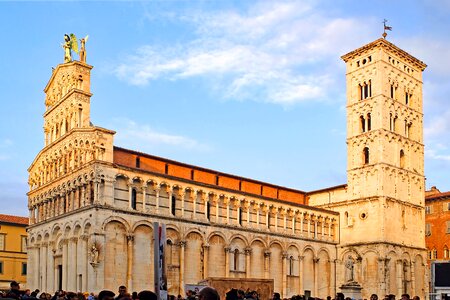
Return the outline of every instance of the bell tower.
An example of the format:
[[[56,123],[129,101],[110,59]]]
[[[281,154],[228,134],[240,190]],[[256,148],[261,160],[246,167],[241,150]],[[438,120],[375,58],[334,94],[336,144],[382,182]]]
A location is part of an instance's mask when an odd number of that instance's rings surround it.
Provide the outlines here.
[[[375,212],[361,211],[357,216],[354,214],[348,218],[367,218],[367,226],[383,225],[383,229],[363,238],[366,242],[379,240],[421,247],[425,246],[423,238],[416,234],[414,223],[417,216],[423,217],[424,195],[424,160],[423,127],[422,73],[427,65],[384,39],[380,39],[341,57],[347,65],[347,131],[348,165],[347,169],[348,183],[348,200],[355,203],[379,201],[379,207]],[[393,219],[399,226],[396,230],[391,229]],[[350,234],[346,240],[351,241],[356,235]],[[360,242],[362,237],[355,238]]]
[[[427,286],[425,266],[424,211],[424,164],[422,74],[426,67],[424,63],[385,39],[381,38],[341,57],[346,64],[347,106],[347,176],[348,182],[345,202],[333,203],[332,208],[341,212],[341,242],[339,249],[343,266],[341,273],[337,275],[341,284],[346,284],[345,261],[351,259],[355,260],[354,280],[363,286],[363,297],[368,298],[371,293],[400,295],[404,293],[425,296]]]

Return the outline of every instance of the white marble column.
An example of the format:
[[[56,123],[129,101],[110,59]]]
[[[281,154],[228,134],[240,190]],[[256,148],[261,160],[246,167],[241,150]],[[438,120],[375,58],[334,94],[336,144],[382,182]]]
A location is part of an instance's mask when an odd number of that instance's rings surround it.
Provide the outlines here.
[[[224,249],[225,253],[225,277],[227,278],[229,277],[230,263],[229,261],[230,257],[230,250],[232,250],[228,247],[225,247]]]
[[[282,298],[288,297],[287,296],[287,260],[288,254],[287,252],[283,252],[282,255],[282,296],[281,294]]]
[[[127,286],[129,290],[133,290],[133,282],[132,278],[133,268],[133,252],[134,236],[132,235],[127,235],[127,271],[126,276],[127,282]]]
[[[68,265],[69,261],[68,256],[68,239],[64,239],[62,242],[62,288],[64,290],[68,290]]]
[[[185,293],[184,289],[185,279],[184,281],[185,273],[185,251],[186,241],[180,241],[180,267],[179,280],[180,292],[183,296]]]
[[[67,290],[72,291],[76,291],[76,283],[77,277],[76,279],[77,253],[77,243],[78,239],[77,237],[73,237],[69,239],[68,244],[68,264],[67,271],[68,269],[67,280]]]
[[[319,269],[318,271],[319,263],[319,258],[315,258],[313,259],[314,267],[314,296],[317,297],[318,293],[318,283]]]
[[[48,244],[47,242],[43,242],[41,245],[41,259],[40,257],[41,265],[41,273],[40,271],[41,280],[40,289],[45,290],[47,290],[47,282],[48,266],[47,262],[48,254]]]
[[[159,213],[159,200],[160,188],[158,185],[155,189],[155,212],[158,213]]]
[[[304,294],[303,280],[304,278],[304,256],[298,256],[299,260],[299,294]]]
[[[146,192],[147,186],[145,182],[142,186],[142,211],[145,212],[146,212]]]
[[[203,279],[209,278],[208,277],[208,273],[209,259],[209,247],[211,247],[207,244],[203,245]]]
[[[251,278],[251,261],[252,249],[249,247],[248,246],[245,250],[246,268],[246,278]]]

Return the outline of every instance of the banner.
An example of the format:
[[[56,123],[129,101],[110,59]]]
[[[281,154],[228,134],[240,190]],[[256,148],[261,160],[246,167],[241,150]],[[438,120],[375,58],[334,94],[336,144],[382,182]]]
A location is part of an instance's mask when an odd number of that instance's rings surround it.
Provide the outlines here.
[[[166,228],[165,224],[159,225],[158,221],[153,223],[154,233],[154,285],[155,283],[154,290],[157,295],[159,300],[168,300],[167,283],[166,265],[165,258],[166,236]]]

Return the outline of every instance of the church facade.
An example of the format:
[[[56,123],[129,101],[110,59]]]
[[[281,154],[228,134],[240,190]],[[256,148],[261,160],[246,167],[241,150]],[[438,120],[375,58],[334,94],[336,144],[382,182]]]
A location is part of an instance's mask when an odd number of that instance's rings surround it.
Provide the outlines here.
[[[305,192],[186,164],[114,146],[114,131],[95,126],[90,121],[90,74],[92,67],[84,61],[69,61],[56,67],[46,87],[44,122],[45,145],[29,168],[29,202],[28,287],[48,291],[60,289],[76,291],[116,290],[119,285],[126,285],[129,290],[136,291],[153,288],[153,222],[165,223],[167,228],[166,258],[169,294],[183,294],[185,284],[195,284],[209,277],[274,279],[274,289],[284,297],[307,293],[320,298],[335,294],[345,284],[360,284],[364,299],[374,293],[379,295],[407,293],[423,297],[427,294],[426,255],[424,233],[424,186],[422,116],[422,73],[426,65],[383,38],[342,56],[347,65],[348,157],[348,184],[311,192]]]

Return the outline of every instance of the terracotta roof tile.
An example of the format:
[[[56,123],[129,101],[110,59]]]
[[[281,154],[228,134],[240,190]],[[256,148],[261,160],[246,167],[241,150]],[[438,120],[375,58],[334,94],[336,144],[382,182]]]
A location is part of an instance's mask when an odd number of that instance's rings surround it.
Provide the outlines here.
[[[446,192],[445,192],[433,194],[425,197],[425,200],[432,200],[441,198],[450,197],[450,191]]]
[[[10,215],[0,214],[0,223],[2,222],[9,223],[25,225],[29,225],[29,218],[25,217],[17,216]]]

